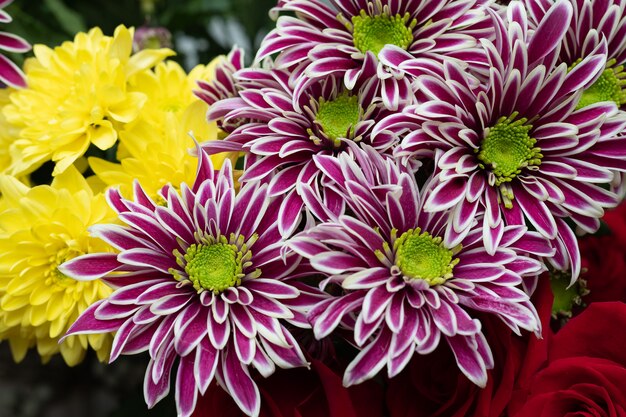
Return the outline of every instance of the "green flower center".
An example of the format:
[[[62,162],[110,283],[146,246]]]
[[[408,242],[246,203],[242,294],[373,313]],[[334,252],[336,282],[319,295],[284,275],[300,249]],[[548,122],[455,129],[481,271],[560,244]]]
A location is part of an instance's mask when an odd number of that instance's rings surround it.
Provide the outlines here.
[[[52,264],[49,268],[44,274],[46,286],[59,285],[67,287],[66,283],[67,284],[72,284],[72,285],[76,283],[76,281],[71,279],[60,271],[57,266],[61,264]]]
[[[533,126],[526,124],[527,118],[515,119],[518,114],[514,113],[511,117],[501,117],[493,127],[486,129],[486,134],[480,145],[477,156],[480,161],[479,166],[483,169],[489,169],[496,177],[495,183],[496,187],[503,183],[512,181],[520,172],[522,168],[533,165],[539,165],[543,156],[539,147],[535,147],[536,141],[528,135]]]
[[[354,46],[364,53],[370,51],[377,55],[384,46],[388,44],[392,44],[402,48],[407,49],[413,41],[413,29],[416,24],[415,18],[409,25],[410,16],[408,12],[403,16],[398,14],[394,16],[383,14],[375,16],[370,16],[362,9],[360,15],[352,17],[352,27]]]
[[[185,254],[180,257],[180,253],[175,253],[179,265],[183,267],[189,279],[197,290],[206,290],[211,291],[217,294],[229,288],[240,284],[242,275],[242,258],[241,254],[235,245],[224,243],[213,243],[211,244],[193,244],[187,249]],[[169,270],[179,281],[182,278],[179,273],[174,270]]]
[[[623,65],[616,66],[616,59],[612,59],[607,62],[606,68],[598,79],[588,88],[584,91],[576,108],[579,109],[599,102],[608,101],[613,101],[619,106],[626,104],[626,73]],[[579,60],[570,67],[570,71],[581,61]]]
[[[349,133],[354,131],[354,127],[359,121],[361,113],[361,109],[358,102],[358,97],[342,93],[332,100],[327,101],[322,98],[319,101],[319,108],[316,116],[316,120],[321,126],[325,134],[333,141],[338,142],[340,138],[350,137]]]
[[[448,249],[443,246],[441,237],[433,237],[428,232],[420,233],[422,229],[412,229],[402,234],[394,243],[396,265],[399,267],[404,276],[413,279],[421,279],[427,282],[431,286],[442,284],[453,276],[452,272],[454,267],[460,261],[454,258],[455,251]]]

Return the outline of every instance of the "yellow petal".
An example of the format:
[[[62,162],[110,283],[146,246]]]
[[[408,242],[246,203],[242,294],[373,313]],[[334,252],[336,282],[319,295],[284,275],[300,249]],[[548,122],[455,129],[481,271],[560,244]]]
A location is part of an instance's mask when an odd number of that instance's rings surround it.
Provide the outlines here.
[[[63,358],[68,366],[72,367],[78,364],[84,359],[86,351],[78,343],[74,343],[71,347],[68,343],[62,343],[60,346],[60,351]],[[65,339],[66,341],[69,339]]]
[[[59,345],[57,339],[51,339],[47,337],[43,337],[42,335],[38,335],[37,342],[37,350],[40,355],[44,357],[52,355],[59,351]],[[41,329],[44,330],[46,329]]]
[[[52,338],[57,338],[61,336],[67,329],[67,322],[64,317],[60,317],[55,320],[51,322],[50,326],[49,335]]]
[[[50,288],[42,283],[34,288],[29,298],[30,303],[34,306],[39,306],[46,303],[50,299],[51,293]],[[45,319],[45,310],[43,313]]]
[[[33,46],[33,51],[35,56],[43,66],[50,66],[50,59],[53,53],[52,49],[45,45],[41,44],[37,44]]]
[[[63,297],[63,308],[65,311],[69,311],[73,309],[75,305],[75,301],[72,296],[69,292],[65,292],[64,296]]]
[[[102,334],[98,335],[88,335],[91,346],[95,349],[99,361],[104,362],[108,362],[109,360],[112,343],[113,338],[111,334]]]
[[[26,198],[20,200],[20,207],[31,214],[37,220],[49,218],[49,214],[57,204],[57,193],[49,187],[40,186],[30,189]]]
[[[19,326],[21,322],[23,319],[23,313],[20,311],[16,311],[12,312],[4,311],[4,316],[3,314],[4,321],[4,325],[9,328]]]
[[[23,197],[28,192],[29,188],[15,177],[8,175],[0,175],[0,192],[4,199],[8,199],[10,203],[14,204],[19,201],[21,197]]]
[[[47,304],[46,309],[46,317],[48,321],[53,321],[57,319],[65,310],[63,309],[62,298],[57,296]],[[55,336],[50,335],[54,338]]]
[[[80,140],[76,140],[59,151],[55,152],[52,159],[56,162],[52,175],[55,176],[65,171],[69,166],[73,164],[76,159],[84,154],[87,150],[90,142],[86,135],[83,135]]]
[[[11,280],[11,281],[7,287],[7,292],[14,296],[20,295],[24,295],[31,292],[31,287],[34,287],[37,283],[41,281],[41,278],[33,274],[29,274],[28,276],[22,277],[17,277]]]
[[[52,182],[51,187],[58,189],[67,189],[71,194],[86,190],[90,190],[86,181],[75,166],[70,166],[61,174],[55,177]]]
[[[101,193],[105,192],[105,190],[107,186],[108,185],[95,175],[92,175],[87,178],[86,177],[87,182],[92,190],[94,194]]]
[[[103,90],[102,97],[103,102],[105,103],[107,107],[122,102],[125,98],[125,91],[122,90],[123,86],[113,85],[109,85]]]
[[[45,313],[46,309],[46,304],[40,305],[32,305],[29,310],[29,314],[27,315],[32,326],[40,326],[47,322]]]
[[[24,307],[29,304],[28,297],[17,297],[9,296],[5,295],[0,303],[0,307],[4,310],[9,311],[14,311]]]
[[[21,210],[12,208],[2,211],[0,214],[0,231],[8,231],[13,230],[17,227],[19,227],[24,224],[24,216]]]
[[[120,164],[115,163],[98,158],[90,157],[89,159],[89,164],[94,173],[103,181],[108,185],[117,185],[125,183],[131,183],[134,178],[123,170]]]
[[[188,107],[183,114],[181,121],[182,123],[182,128],[185,133],[192,132],[197,141],[201,142],[218,139],[219,130],[216,123],[214,122],[209,123],[206,119],[206,113],[209,107],[204,102],[197,100]]]
[[[133,55],[128,61],[126,69],[126,76],[130,77],[139,72],[151,68],[166,58],[176,54],[173,50],[166,48],[162,48],[160,49],[145,49]]]
[[[113,42],[111,46],[110,53],[111,57],[117,58],[121,61],[125,61],[131,55],[132,49],[133,30],[131,28],[130,30],[123,25],[119,25],[114,31]]]
[[[109,115],[116,121],[124,123],[129,123],[134,120],[145,103],[147,99],[146,94],[135,92],[133,93],[128,93],[125,100],[112,106],[109,106],[108,111]]]
[[[13,359],[16,363],[20,363],[24,358],[29,348],[33,342],[25,337],[13,337],[9,339],[9,344],[11,351]]]
[[[89,141],[101,150],[105,150],[110,148],[114,146],[117,140],[117,133],[110,122],[106,121],[102,121],[99,125],[93,126],[88,129],[88,133]]]

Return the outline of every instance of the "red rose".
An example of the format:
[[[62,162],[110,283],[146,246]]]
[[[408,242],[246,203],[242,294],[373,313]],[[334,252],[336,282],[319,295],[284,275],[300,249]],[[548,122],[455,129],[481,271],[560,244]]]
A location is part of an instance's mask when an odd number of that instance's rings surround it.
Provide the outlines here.
[[[580,276],[587,281],[587,288],[590,292],[582,299],[587,303],[602,301],[626,301],[626,253],[623,248],[626,247],[626,204],[622,204],[615,209],[607,212],[603,219],[610,232],[604,235],[583,237],[579,242],[582,260],[582,265],[587,271]]]
[[[618,246],[626,246],[626,203],[622,203],[616,208],[612,210],[606,212],[602,220],[606,223],[612,234],[620,244]]]
[[[548,363],[545,368],[535,374],[532,378],[526,403],[520,407],[509,407],[509,415],[513,417],[552,417],[573,416],[626,417],[626,332],[626,304],[619,302],[593,303],[577,317],[571,320],[554,337],[549,349]]]
[[[342,376],[320,361],[311,360],[311,370],[302,369],[280,370],[267,379],[256,378],[262,398],[260,417],[381,417],[383,413],[383,397],[382,386],[373,381],[349,388],[342,387]],[[192,417],[207,417],[211,416],[230,417],[246,417],[237,407],[234,402],[224,390],[216,386],[211,386],[205,395],[199,399]]]
[[[533,372],[528,372],[532,365],[534,371],[542,366],[547,358],[546,339],[538,339],[533,335],[527,334],[523,337],[516,336],[501,321],[490,316],[482,318],[483,328],[493,352],[495,365],[493,370],[489,371],[488,385],[482,390],[467,379],[458,369],[453,355],[445,345],[430,355],[416,355],[406,370],[389,382],[387,393],[387,407],[391,417],[434,417],[438,416],[455,417],[499,417],[502,413],[516,391],[521,389],[514,384],[526,384]],[[552,297],[548,280],[543,278],[532,299],[538,309],[545,331],[549,333],[549,324],[552,302]],[[527,364],[527,369],[520,368],[523,362]]]
[[[582,298],[587,303],[602,301],[626,301],[626,255],[623,245],[615,234],[600,236],[590,236],[580,239],[579,243],[582,259],[582,265],[586,270],[581,277],[587,281],[588,294]]]

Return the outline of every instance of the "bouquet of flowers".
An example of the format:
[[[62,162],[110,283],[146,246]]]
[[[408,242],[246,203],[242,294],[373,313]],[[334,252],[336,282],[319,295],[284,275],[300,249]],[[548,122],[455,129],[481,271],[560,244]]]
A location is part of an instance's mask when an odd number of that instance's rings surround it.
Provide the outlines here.
[[[0,135],[0,338],[7,340],[17,362],[34,346],[44,362],[59,352],[69,366],[79,363],[89,348],[110,363],[121,355],[150,355],[143,386],[148,408],[168,395],[172,384],[179,416],[365,417],[456,416],[626,416],[626,275],[626,206],[618,206],[626,193],[626,0],[523,0],[503,4],[487,0],[281,0],[269,13],[277,21],[249,65],[241,48],[187,73],[171,59],[170,48],[133,50],[134,30],[120,25],[110,37],[96,27],[53,49],[38,44],[22,70],[0,56],[3,106]],[[0,47],[14,51],[28,49],[25,40],[0,33]],[[37,184],[32,177],[47,167],[51,181]]]

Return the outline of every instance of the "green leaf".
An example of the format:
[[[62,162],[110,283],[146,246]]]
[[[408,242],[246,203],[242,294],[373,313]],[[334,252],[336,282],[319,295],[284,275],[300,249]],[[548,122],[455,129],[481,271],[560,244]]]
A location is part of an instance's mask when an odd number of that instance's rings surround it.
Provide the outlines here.
[[[45,0],[46,5],[59,23],[64,31],[73,36],[77,33],[86,31],[86,25],[81,15],[66,6],[63,0]]]

